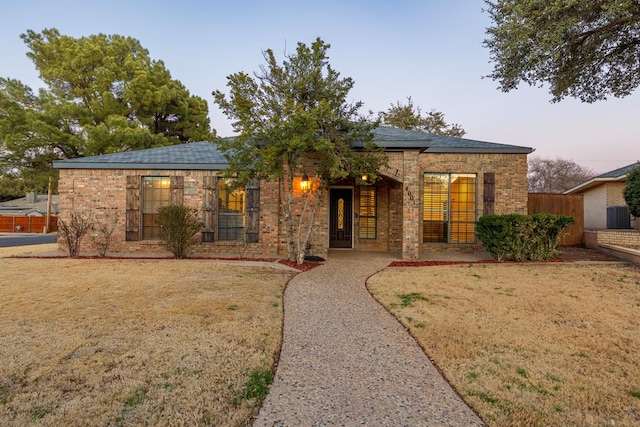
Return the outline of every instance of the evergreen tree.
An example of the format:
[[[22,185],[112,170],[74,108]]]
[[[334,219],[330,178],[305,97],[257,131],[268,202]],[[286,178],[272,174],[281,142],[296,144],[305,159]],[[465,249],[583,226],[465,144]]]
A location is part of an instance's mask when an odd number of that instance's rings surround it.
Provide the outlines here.
[[[206,101],[189,93],[182,83],[173,79],[162,62],[150,59],[148,51],[135,39],[118,35],[101,34],[78,38],[62,35],[55,29],[46,29],[39,33],[29,30],[21,36],[30,50],[27,55],[34,63],[45,86],[37,94],[19,81],[0,77],[0,173],[21,181],[35,191],[44,191],[51,169],[51,163],[55,160],[132,150],[202,140],[213,139]]]

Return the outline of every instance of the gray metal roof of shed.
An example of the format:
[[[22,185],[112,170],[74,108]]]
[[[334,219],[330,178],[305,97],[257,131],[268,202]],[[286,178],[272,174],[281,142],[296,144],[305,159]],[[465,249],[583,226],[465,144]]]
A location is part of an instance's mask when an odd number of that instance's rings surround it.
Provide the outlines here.
[[[57,169],[123,169],[184,170],[218,170],[226,168],[227,162],[224,156],[218,149],[214,143],[204,141],[133,151],[56,161],[53,166]],[[489,153],[528,154],[532,152],[532,148],[460,138],[430,134],[423,132],[400,129],[383,126],[375,129],[373,142],[380,147],[389,151],[412,150],[418,150],[429,153]],[[357,141],[352,144],[352,148],[357,149],[363,148],[363,144]]]

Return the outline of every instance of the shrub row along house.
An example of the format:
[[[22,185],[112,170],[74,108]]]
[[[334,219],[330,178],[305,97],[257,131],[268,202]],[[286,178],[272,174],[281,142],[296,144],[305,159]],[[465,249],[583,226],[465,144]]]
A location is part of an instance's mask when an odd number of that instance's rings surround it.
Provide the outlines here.
[[[527,213],[527,155],[532,152],[531,148],[436,135],[381,126],[375,130],[374,142],[385,151],[389,162],[380,172],[381,179],[359,186],[354,179],[334,182],[321,195],[321,202],[309,243],[309,254],[327,258],[330,247],[363,251],[385,251],[401,253],[404,260],[418,259],[423,252],[457,249],[478,249],[474,226],[479,216],[490,214]],[[116,252],[160,252],[156,220],[158,207],[168,204],[183,204],[200,210],[203,226],[194,256],[251,257],[283,256],[287,254],[279,200],[279,184],[272,182],[251,182],[246,188],[234,189],[227,185],[221,173],[226,167],[226,159],[211,142],[192,143],[54,162],[54,168],[59,169],[59,199],[60,219],[67,220],[73,211],[90,216],[97,222],[119,221],[110,250]],[[294,197],[303,198],[306,174],[296,177]],[[361,149],[356,142],[352,149]]]

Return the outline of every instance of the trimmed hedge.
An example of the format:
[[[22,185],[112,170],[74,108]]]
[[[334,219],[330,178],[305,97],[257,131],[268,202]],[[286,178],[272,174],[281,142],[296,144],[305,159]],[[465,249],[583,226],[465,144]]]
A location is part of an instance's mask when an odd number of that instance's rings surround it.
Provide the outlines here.
[[[488,215],[480,217],[476,225],[476,234],[486,250],[498,261],[512,260],[517,261],[545,261],[557,258],[560,254],[557,247],[562,231],[569,225],[574,224],[574,218],[569,216],[550,214],[535,214],[531,215],[511,214],[504,215]]]

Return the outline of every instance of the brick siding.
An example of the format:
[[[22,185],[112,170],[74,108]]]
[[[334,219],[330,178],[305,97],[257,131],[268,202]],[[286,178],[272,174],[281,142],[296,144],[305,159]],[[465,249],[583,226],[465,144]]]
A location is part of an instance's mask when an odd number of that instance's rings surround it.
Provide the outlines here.
[[[420,252],[435,250],[460,250],[477,249],[477,244],[461,245],[422,243],[422,174],[426,172],[441,173],[477,173],[476,204],[476,217],[482,216],[483,172],[495,172],[495,213],[527,213],[527,154],[506,154],[420,153],[416,151],[388,153],[389,165],[381,173],[383,178],[375,184],[377,201],[376,239],[359,239],[358,216],[354,216],[354,250],[402,252],[403,259],[418,259]],[[109,252],[122,253],[161,253],[165,251],[157,241],[125,241],[126,176],[184,176],[184,204],[201,210],[204,195],[203,176],[217,176],[217,171],[179,170],[115,170],[93,169],[60,169],[59,192],[60,219],[67,221],[72,211],[91,216],[98,224],[119,219]],[[258,257],[286,257],[285,231],[280,206],[280,189],[278,183],[262,182],[260,186],[260,211],[259,242],[247,244],[240,242],[210,242],[197,244],[193,256]],[[310,242],[310,254],[326,257],[328,252],[328,193],[326,189],[320,193],[321,203],[314,222],[314,229]],[[304,195],[299,192],[299,178],[294,184],[294,215],[302,215]],[[354,213],[358,213],[359,187],[349,180],[345,184],[354,188]],[[90,236],[83,240],[83,252],[94,253]],[[313,164],[307,164],[304,169],[312,178]]]

